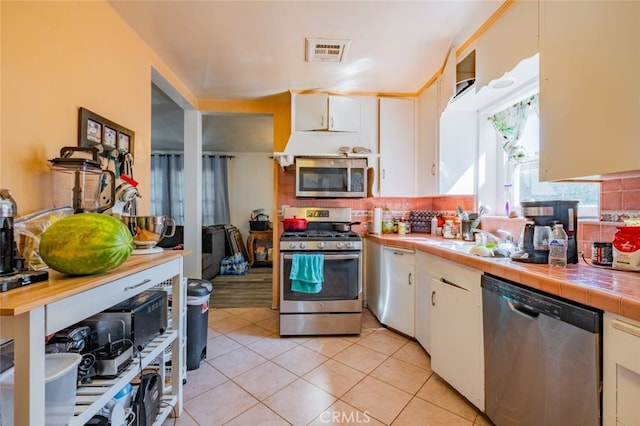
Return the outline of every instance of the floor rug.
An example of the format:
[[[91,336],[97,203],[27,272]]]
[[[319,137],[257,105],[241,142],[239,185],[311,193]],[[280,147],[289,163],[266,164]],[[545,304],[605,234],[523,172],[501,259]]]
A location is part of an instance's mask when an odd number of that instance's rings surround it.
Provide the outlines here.
[[[262,267],[251,267],[247,275],[217,275],[211,280],[213,285],[213,291],[210,297],[210,307],[219,308],[272,307],[272,268]]]

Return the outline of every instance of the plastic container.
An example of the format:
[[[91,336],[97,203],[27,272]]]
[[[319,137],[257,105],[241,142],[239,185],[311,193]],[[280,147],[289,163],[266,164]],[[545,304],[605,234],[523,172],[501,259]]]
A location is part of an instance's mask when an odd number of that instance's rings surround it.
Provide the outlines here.
[[[392,213],[388,210],[384,210],[382,214],[382,233],[385,234],[393,234],[395,231],[395,225]]]
[[[68,423],[73,416],[76,396],[77,368],[82,358],[80,354],[68,353],[45,354],[45,425],[63,425]],[[0,376],[0,416],[3,425],[14,425],[14,368],[11,368]]]
[[[438,221],[437,217],[435,215],[433,218],[432,216],[430,227],[430,232],[433,236],[437,235]]]
[[[591,260],[594,265],[611,267],[613,263],[613,250],[611,242],[593,242]]]
[[[568,237],[561,224],[557,224],[553,227],[551,238],[549,242],[549,249],[548,262],[551,266],[564,268],[567,264],[567,251]]]
[[[210,295],[213,289],[212,283],[208,281],[199,279],[187,279],[187,346],[187,370],[193,370],[198,369],[202,360],[206,358],[207,332],[208,322],[209,300]]]

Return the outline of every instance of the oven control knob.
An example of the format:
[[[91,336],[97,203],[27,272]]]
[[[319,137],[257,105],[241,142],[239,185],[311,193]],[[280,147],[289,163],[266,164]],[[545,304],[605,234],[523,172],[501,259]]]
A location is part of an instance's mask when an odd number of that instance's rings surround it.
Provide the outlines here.
[[[301,249],[305,249],[306,247],[306,243],[304,242],[300,242],[299,244],[299,248]]]
[[[336,244],[336,248],[341,249],[343,247],[344,243],[342,242],[337,242]]]
[[[320,243],[319,241],[317,246],[319,249],[323,249],[326,245],[326,242],[322,241]]]
[[[297,244],[296,242],[290,242],[289,244],[289,248],[294,249],[296,248]]]
[[[351,249],[353,247],[353,243],[351,242],[347,242],[346,244],[346,248]]]

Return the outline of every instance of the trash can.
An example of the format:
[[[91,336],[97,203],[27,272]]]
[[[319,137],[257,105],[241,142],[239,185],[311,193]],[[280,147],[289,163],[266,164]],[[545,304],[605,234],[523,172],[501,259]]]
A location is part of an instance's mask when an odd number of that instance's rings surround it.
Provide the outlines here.
[[[212,283],[205,280],[187,278],[187,285],[187,345],[186,349],[187,355],[186,370],[193,370],[198,369],[202,360],[206,358],[207,335],[209,303],[209,297],[213,289]]]

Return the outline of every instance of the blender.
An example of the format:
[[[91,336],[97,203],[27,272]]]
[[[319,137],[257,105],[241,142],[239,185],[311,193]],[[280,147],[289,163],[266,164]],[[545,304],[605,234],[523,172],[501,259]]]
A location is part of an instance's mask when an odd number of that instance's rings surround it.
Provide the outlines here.
[[[54,207],[73,207],[74,213],[91,212],[104,212],[115,205],[115,174],[108,170],[102,170],[100,162],[98,149],[94,147],[62,147],[60,153],[60,157],[50,160],[53,179],[53,201]],[[106,189],[107,193],[101,196]]]

